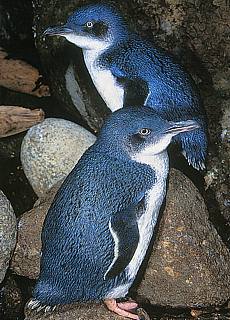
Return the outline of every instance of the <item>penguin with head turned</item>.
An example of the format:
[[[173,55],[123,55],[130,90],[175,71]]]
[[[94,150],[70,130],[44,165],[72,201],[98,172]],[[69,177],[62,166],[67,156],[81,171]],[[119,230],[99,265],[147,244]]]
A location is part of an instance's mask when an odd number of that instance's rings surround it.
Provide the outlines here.
[[[103,300],[107,307],[119,315],[133,319],[139,319],[132,309],[138,305],[133,301],[119,302],[115,299],[126,297],[144,258],[156,225],[160,209],[166,193],[166,182],[168,174],[168,164],[167,147],[174,136],[181,133],[199,129],[197,122],[192,120],[177,122],[168,122],[159,117],[152,109],[145,107],[128,107],[119,110],[112,114],[104,124],[97,140],[85,153],[65,180],[57,193],[45,219],[42,234],[42,249],[40,275],[33,293],[33,298],[29,304],[29,308],[48,311],[57,305],[75,302],[99,301]]]
[[[64,37],[69,41],[82,49],[86,66],[97,90],[110,110],[114,111],[124,106],[137,105],[144,105],[153,108],[163,118],[169,121],[183,121],[189,119],[196,120],[200,126],[199,130],[182,133],[173,138],[173,142],[180,146],[183,154],[191,165],[197,169],[204,169],[207,150],[207,139],[206,116],[198,90],[192,78],[174,58],[158,47],[142,38],[130,30],[122,16],[115,7],[104,3],[98,3],[84,6],[77,9],[68,19],[65,25],[56,27],[50,27],[45,31],[44,35],[59,35]]]

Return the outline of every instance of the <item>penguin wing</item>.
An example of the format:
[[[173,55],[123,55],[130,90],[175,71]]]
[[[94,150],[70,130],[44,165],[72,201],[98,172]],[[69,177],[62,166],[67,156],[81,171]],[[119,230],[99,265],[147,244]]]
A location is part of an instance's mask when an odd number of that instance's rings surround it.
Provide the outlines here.
[[[139,240],[139,232],[136,215],[134,214],[136,205],[131,205],[131,206],[122,211],[118,212],[112,216],[109,222],[109,229],[113,238],[115,244],[114,251],[114,258],[104,276],[104,280],[105,279],[111,278],[116,276],[124,270],[130,262],[137,248]]]
[[[146,82],[142,79],[138,77],[130,77],[130,74],[128,73],[122,68],[115,64],[114,63],[111,67],[110,71],[111,71],[114,77],[116,77],[118,83],[123,87],[124,91],[124,100],[123,105],[126,106],[140,106],[145,105],[146,100],[148,96],[149,91],[147,82]]]
[[[124,84],[125,95],[124,98],[124,105],[133,105],[132,100],[135,105],[142,102],[142,105],[147,105],[153,108],[168,120],[175,120],[175,115],[178,120],[187,119],[189,115],[205,115],[205,111],[201,99],[199,92],[192,78],[176,60],[162,49],[158,48],[148,41],[144,41],[134,34],[131,38],[118,45],[103,55],[105,67],[109,68],[112,73],[117,79],[118,83]]]

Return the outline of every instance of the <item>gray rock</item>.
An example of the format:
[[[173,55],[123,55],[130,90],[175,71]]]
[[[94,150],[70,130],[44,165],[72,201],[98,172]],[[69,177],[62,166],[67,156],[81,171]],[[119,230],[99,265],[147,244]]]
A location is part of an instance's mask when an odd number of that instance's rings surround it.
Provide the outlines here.
[[[10,203],[1,190],[0,193],[0,249],[0,283],[1,283],[5,276],[6,270],[8,269],[9,263],[13,249],[14,249],[16,241],[16,218],[12,207]]]
[[[41,123],[31,128],[27,133],[23,140],[21,150],[21,160],[24,172],[37,195],[40,196],[52,187],[56,183],[64,178],[69,173],[85,151],[94,143],[96,139],[94,135],[82,127],[76,124],[66,120],[54,118],[47,118]]]
[[[219,305],[226,301],[230,298],[230,273],[229,269],[230,259],[230,254],[212,225],[208,219],[208,213],[203,199],[191,181],[177,170],[172,170],[170,174],[169,187],[166,203],[166,207],[163,215],[147,268],[142,281],[137,293],[154,304],[189,307]],[[29,212],[24,214],[20,220],[18,241],[12,263],[12,268],[16,273],[35,279],[39,273],[39,254],[41,246],[40,237],[43,222],[47,211],[59,186],[57,186],[49,191],[46,196]]]

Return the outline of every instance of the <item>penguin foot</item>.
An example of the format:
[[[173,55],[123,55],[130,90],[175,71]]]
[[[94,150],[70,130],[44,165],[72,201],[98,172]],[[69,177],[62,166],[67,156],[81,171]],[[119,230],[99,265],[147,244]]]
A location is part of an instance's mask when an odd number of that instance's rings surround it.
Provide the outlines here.
[[[121,309],[127,311],[131,311],[137,309],[138,305],[135,301],[132,300],[130,301],[121,302],[117,303],[117,306]]]
[[[137,303],[133,301],[129,301],[125,302],[117,303],[115,299],[107,299],[103,301],[108,309],[109,310],[121,316],[131,319],[138,320],[140,319],[138,315],[131,313],[130,310],[136,309],[138,305],[137,304]]]

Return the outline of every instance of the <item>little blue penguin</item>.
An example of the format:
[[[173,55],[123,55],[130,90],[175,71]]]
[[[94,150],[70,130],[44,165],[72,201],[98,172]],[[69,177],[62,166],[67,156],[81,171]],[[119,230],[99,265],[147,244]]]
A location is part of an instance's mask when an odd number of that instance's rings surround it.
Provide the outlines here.
[[[64,26],[50,27],[45,31],[43,35],[60,35],[83,50],[84,60],[95,87],[111,111],[114,111],[125,106],[144,105],[155,109],[161,117],[169,121],[181,121],[189,119],[194,119],[199,123],[200,129],[193,132],[187,132],[179,135],[173,139],[181,148],[183,154],[195,169],[204,169],[207,150],[206,116],[198,90],[190,75],[176,62],[174,58],[163,50],[130,31],[121,15],[116,8],[107,4],[92,4],[77,9],[68,19]]]
[[[33,297],[28,306],[33,309],[49,311],[55,306],[61,304],[68,304],[75,301],[82,302],[103,300],[107,307],[119,315],[133,319],[140,319],[131,310],[138,305],[133,301],[119,302],[115,299],[126,297],[144,258],[154,232],[160,209],[166,193],[166,182],[168,174],[168,158],[166,149],[174,135],[193,130],[199,130],[199,124],[193,120],[177,122],[169,122],[159,117],[153,109],[144,106],[123,108],[113,113],[104,124],[94,145],[87,150],[63,183],[57,193],[45,219],[42,234],[42,250],[40,270],[40,275],[33,293]]]

